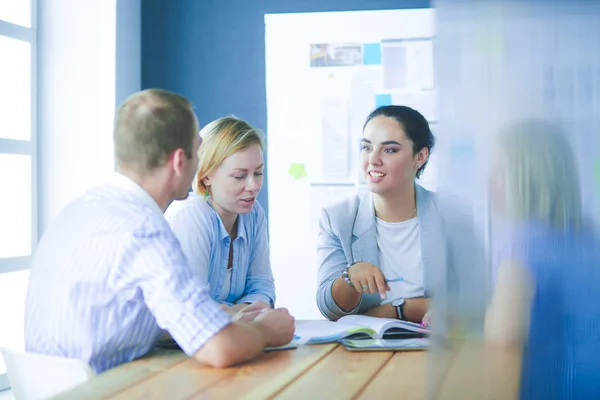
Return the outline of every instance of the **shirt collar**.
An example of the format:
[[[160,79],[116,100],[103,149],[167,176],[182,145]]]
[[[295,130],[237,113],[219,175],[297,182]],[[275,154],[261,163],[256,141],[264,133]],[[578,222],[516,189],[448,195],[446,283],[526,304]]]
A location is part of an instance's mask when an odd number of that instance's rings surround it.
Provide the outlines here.
[[[230,237],[218,213],[214,208],[211,203],[209,199],[206,200],[210,208],[215,214],[219,222],[219,227],[221,239],[226,239],[224,238]],[[246,240],[246,236],[244,226],[245,219],[243,214],[238,214],[237,223],[238,224],[237,231],[237,237],[240,237]]]
[[[130,178],[116,171],[109,180],[110,184],[121,189],[125,191],[146,206],[161,216],[163,216],[163,212],[156,202],[150,195],[147,191]]]

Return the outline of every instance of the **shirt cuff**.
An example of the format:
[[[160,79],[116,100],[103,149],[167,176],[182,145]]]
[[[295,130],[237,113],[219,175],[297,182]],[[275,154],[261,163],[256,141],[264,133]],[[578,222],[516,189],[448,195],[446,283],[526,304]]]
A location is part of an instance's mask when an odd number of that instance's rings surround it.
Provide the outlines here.
[[[188,313],[178,326],[170,330],[171,335],[186,354],[191,357],[219,332],[225,327],[231,323],[231,319],[228,314],[224,312],[216,302],[210,300],[198,306],[196,312],[193,317]]]

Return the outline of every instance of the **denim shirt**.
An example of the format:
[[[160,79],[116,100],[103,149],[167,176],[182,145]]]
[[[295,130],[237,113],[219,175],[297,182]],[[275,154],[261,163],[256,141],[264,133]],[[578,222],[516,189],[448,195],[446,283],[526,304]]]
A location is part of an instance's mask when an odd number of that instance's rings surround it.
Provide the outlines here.
[[[197,195],[191,194],[186,200],[174,202],[166,211],[165,216],[179,241],[190,266],[209,287],[211,297],[216,301],[228,305],[261,301],[274,306],[275,300],[275,286],[270,264],[266,219],[264,211],[259,204],[255,203],[250,213],[238,215],[238,235],[233,241],[233,259],[230,291],[225,301],[218,301],[228,272],[227,268],[231,238],[227,232],[218,214],[206,199]]]
[[[598,289],[600,285],[600,248],[598,234],[588,227],[571,231],[557,229],[536,221],[528,221],[511,227],[500,251],[499,260],[516,260],[528,271],[534,286],[534,294],[531,305],[530,328],[528,340],[524,348],[520,392],[520,399],[600,399],[600,382],[597,375],[600,370],[600,360],[597,355],[600,351],[600,297]]]

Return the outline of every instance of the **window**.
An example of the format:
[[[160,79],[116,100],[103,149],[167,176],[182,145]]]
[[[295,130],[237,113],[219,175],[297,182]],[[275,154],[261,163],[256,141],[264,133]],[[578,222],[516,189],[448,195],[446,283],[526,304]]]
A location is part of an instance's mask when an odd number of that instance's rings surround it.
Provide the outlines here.
[[[32,253],[37,243],[37,235],[36,112],[36,0],[11,0],[0,2],[0,86],[0,187],[2,191],[0,198],[0,270],[0,346],[19,347],[23,346],[23,324],[25,295]],[[8,383],[4,362],[0,357],[0,390],[7,389]]]

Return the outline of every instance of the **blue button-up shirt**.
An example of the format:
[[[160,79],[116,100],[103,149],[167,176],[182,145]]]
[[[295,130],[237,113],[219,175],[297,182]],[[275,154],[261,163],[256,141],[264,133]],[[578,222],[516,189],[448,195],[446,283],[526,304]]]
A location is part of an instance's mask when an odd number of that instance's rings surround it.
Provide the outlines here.
[[[227,274],[227,270],[231,240],[218,214],[205,198],[192,194],[185,200],[173,203],[166,212],[165,216],[181,244],[190,266],[205,284],[209,286],[212,298],[224,304],[252,303],[258,301],[275,304],[275,286],[270,264],[266,217],[263,208],[256,202],[249,213],[238,215],[238,235],[233,241],[233,262],[229,292],[223,300],[221,295]]]
[[[230,322],[229,318],[212,299],[197,276],[190,270],[177,240],[156,203],[145,190],[124,175],[116,174],[110,181],[91,190],[65,208],[52,223],[41,240],[33,260],[26,301],[25,330],[25,342],[27,351],[80,359],[88,363],[98,373],[142,356],[150,351],[158,338],[166,329],[188,355],[193,355],[212,337]]]

